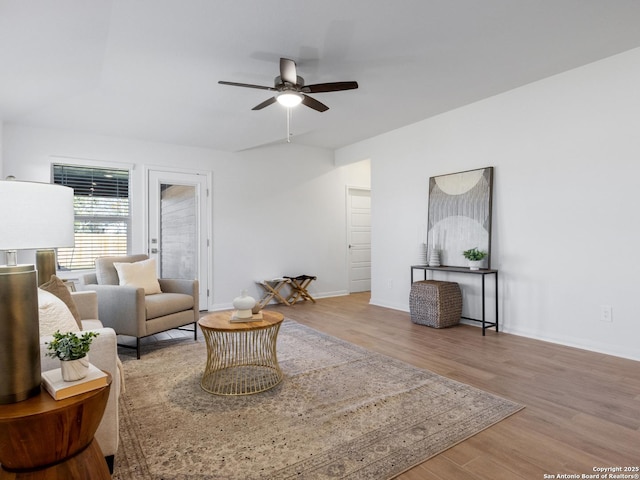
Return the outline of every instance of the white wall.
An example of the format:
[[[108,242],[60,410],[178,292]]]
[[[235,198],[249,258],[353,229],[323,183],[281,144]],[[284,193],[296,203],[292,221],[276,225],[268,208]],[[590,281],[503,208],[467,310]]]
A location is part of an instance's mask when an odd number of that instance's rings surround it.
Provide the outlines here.
[[[312,274],[318,277],[309,290],[318,297],[345,294],[348,288],[346,262],[346,185],[369,186],[370,178],[368,164],[335,167],[333,151],[299,146],[294,143],[263,148],[235,154],[166,144],[152,143],[48,129],[41,129],[5,124],[3,138],[4,172],[23,180],[50,182],[51,156],[69,157],[110,164],[116,162],[134,166],[132,181],[133,252],[146,252],[144,204],[145,185],[144,166],[180,168],[212,172],[213,179],[212,218],[213,279],[211,309],[230,308],[232,299],[245,287],[254,297],[262,294],[253,281],[283,275]]]
[[[488,166],[495,166],[492,267],[500,269],[500,297],[501,321],[505,331],[640,360],[640,308],[637,301],[640,258],[634,254],[640,238],[640,88],[640,49],[636,49],[359,143],[335,152],[338,165],[362,158],[372,159],[372,256],[373,270],[372,303],[408,311],[410,265],[418,262],[418,235],[427,218],[428,177]],[[477,313],[478,287],[470,285],[467,276],[451,278],[464,284],[466,313]],[[605,323],[600,320],[600,306],[612,305],[613,323]]]

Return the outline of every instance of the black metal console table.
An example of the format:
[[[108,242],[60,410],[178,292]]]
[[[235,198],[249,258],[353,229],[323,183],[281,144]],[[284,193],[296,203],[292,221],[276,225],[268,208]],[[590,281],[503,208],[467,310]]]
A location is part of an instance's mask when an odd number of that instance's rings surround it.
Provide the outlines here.
[[[487,328],[495,327],[497,333],[499,330],[498,302],[498,270],[492,269],[487,269],[473,270],[463,267],[449,267],[445,266],[439,267],[424,265],[411,265],[411,283],[414,283],[414,270],[422,270],[424,275],[424,280],[427,280],[427,271],[447,273],[480,275],[482,280],[482,315],[481,319],[477,319],[463,316],[462,318],[468,320],[482,323],[482,333],[483,337]],[[490,322],[486,321],[485,314],[485,277],[488,275],[494,275],[495,281],[495,322]]]

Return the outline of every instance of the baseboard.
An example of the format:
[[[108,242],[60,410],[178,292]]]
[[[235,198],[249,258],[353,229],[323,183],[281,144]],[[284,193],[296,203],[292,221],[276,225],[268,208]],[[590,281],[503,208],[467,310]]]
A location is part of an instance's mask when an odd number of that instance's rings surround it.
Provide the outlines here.
[[[349,292],[345,290],[337,290],[339,291],[321,292],[310,292],[314,299],[326,298],[349,295]],[[229,310],[233,309],[232,301],[227,303],[221,303],[212,305],[209,309],[210,312]],[[273,300],[268,305],[275,305],[279,304],[277,301]]]
[[[312,295],[315,299],[322,298],[328,298],[333,297],[346,296],[350,293],[346,290],[340,290],[338,291],[319,293],[312,293]]]
[[[372,297],[370,300],[369,304],[372,305],[395,310],[402,311],[409,313],[409,308],[405,305],[398,305],[390,303],[380,302],[376,300]]]
[[[604,354],[636,361],[640,361],[640,356],[637,350],[625,349],[615,345],[600,344],[591,342],[579,343],[570,338],[555,337],[543,335],[520,329],[504,328],[500,325],[500,330],[506,333],[564,346],[592,352]]]

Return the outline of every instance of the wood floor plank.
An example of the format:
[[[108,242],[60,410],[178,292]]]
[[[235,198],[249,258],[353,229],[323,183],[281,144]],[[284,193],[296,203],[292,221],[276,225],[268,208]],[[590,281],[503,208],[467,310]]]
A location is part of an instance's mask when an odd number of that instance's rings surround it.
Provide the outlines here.
[[[492,428],[484,431],[461,444],[439,455],[446,458],[470,471],[477,475],[479,471],[471,465],[477,465],[480,458],[490,457],[493,463],[500,466],[502,470],[512,472],[516,475],[526,478],[543,478],[544,474],[548,472],[549,465],[542,466],[537,464],[536,459],[539,455],[531,455],[530,448],[522,452],[511,444],[505,449],[502,429],[497,429],[497,425]],[[516,428],[512,425],[507,426],[500,425],[504,428]],[[546,440],[546,438],[540,438],[537,440]]]
[[[461,480],[477,480],[481,477],[476,476],[473,472],[443,456],[436,456],[429,462],[423,464],[404,474],[397,477],[400,480],[411,480],[414,478],[422,480],[428,479],[431,480],[448,480],[452,479]],[[415,472],[422,476],[413,477],[407,476]],[[522,480],[517,477],[513,477],[513,480]]]

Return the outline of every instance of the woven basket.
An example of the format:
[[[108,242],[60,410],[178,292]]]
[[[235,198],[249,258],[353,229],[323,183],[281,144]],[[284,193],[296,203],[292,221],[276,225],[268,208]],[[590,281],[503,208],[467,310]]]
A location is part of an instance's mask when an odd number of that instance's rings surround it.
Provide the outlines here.
[[[430,326],[436,328],[443,328],[457,325],[460,321],[462,310],[462,297],[460,288],[457,283],[431,280],[426,280],[412,283],[410,294],[410,313],[412,322],[417,324]]]

